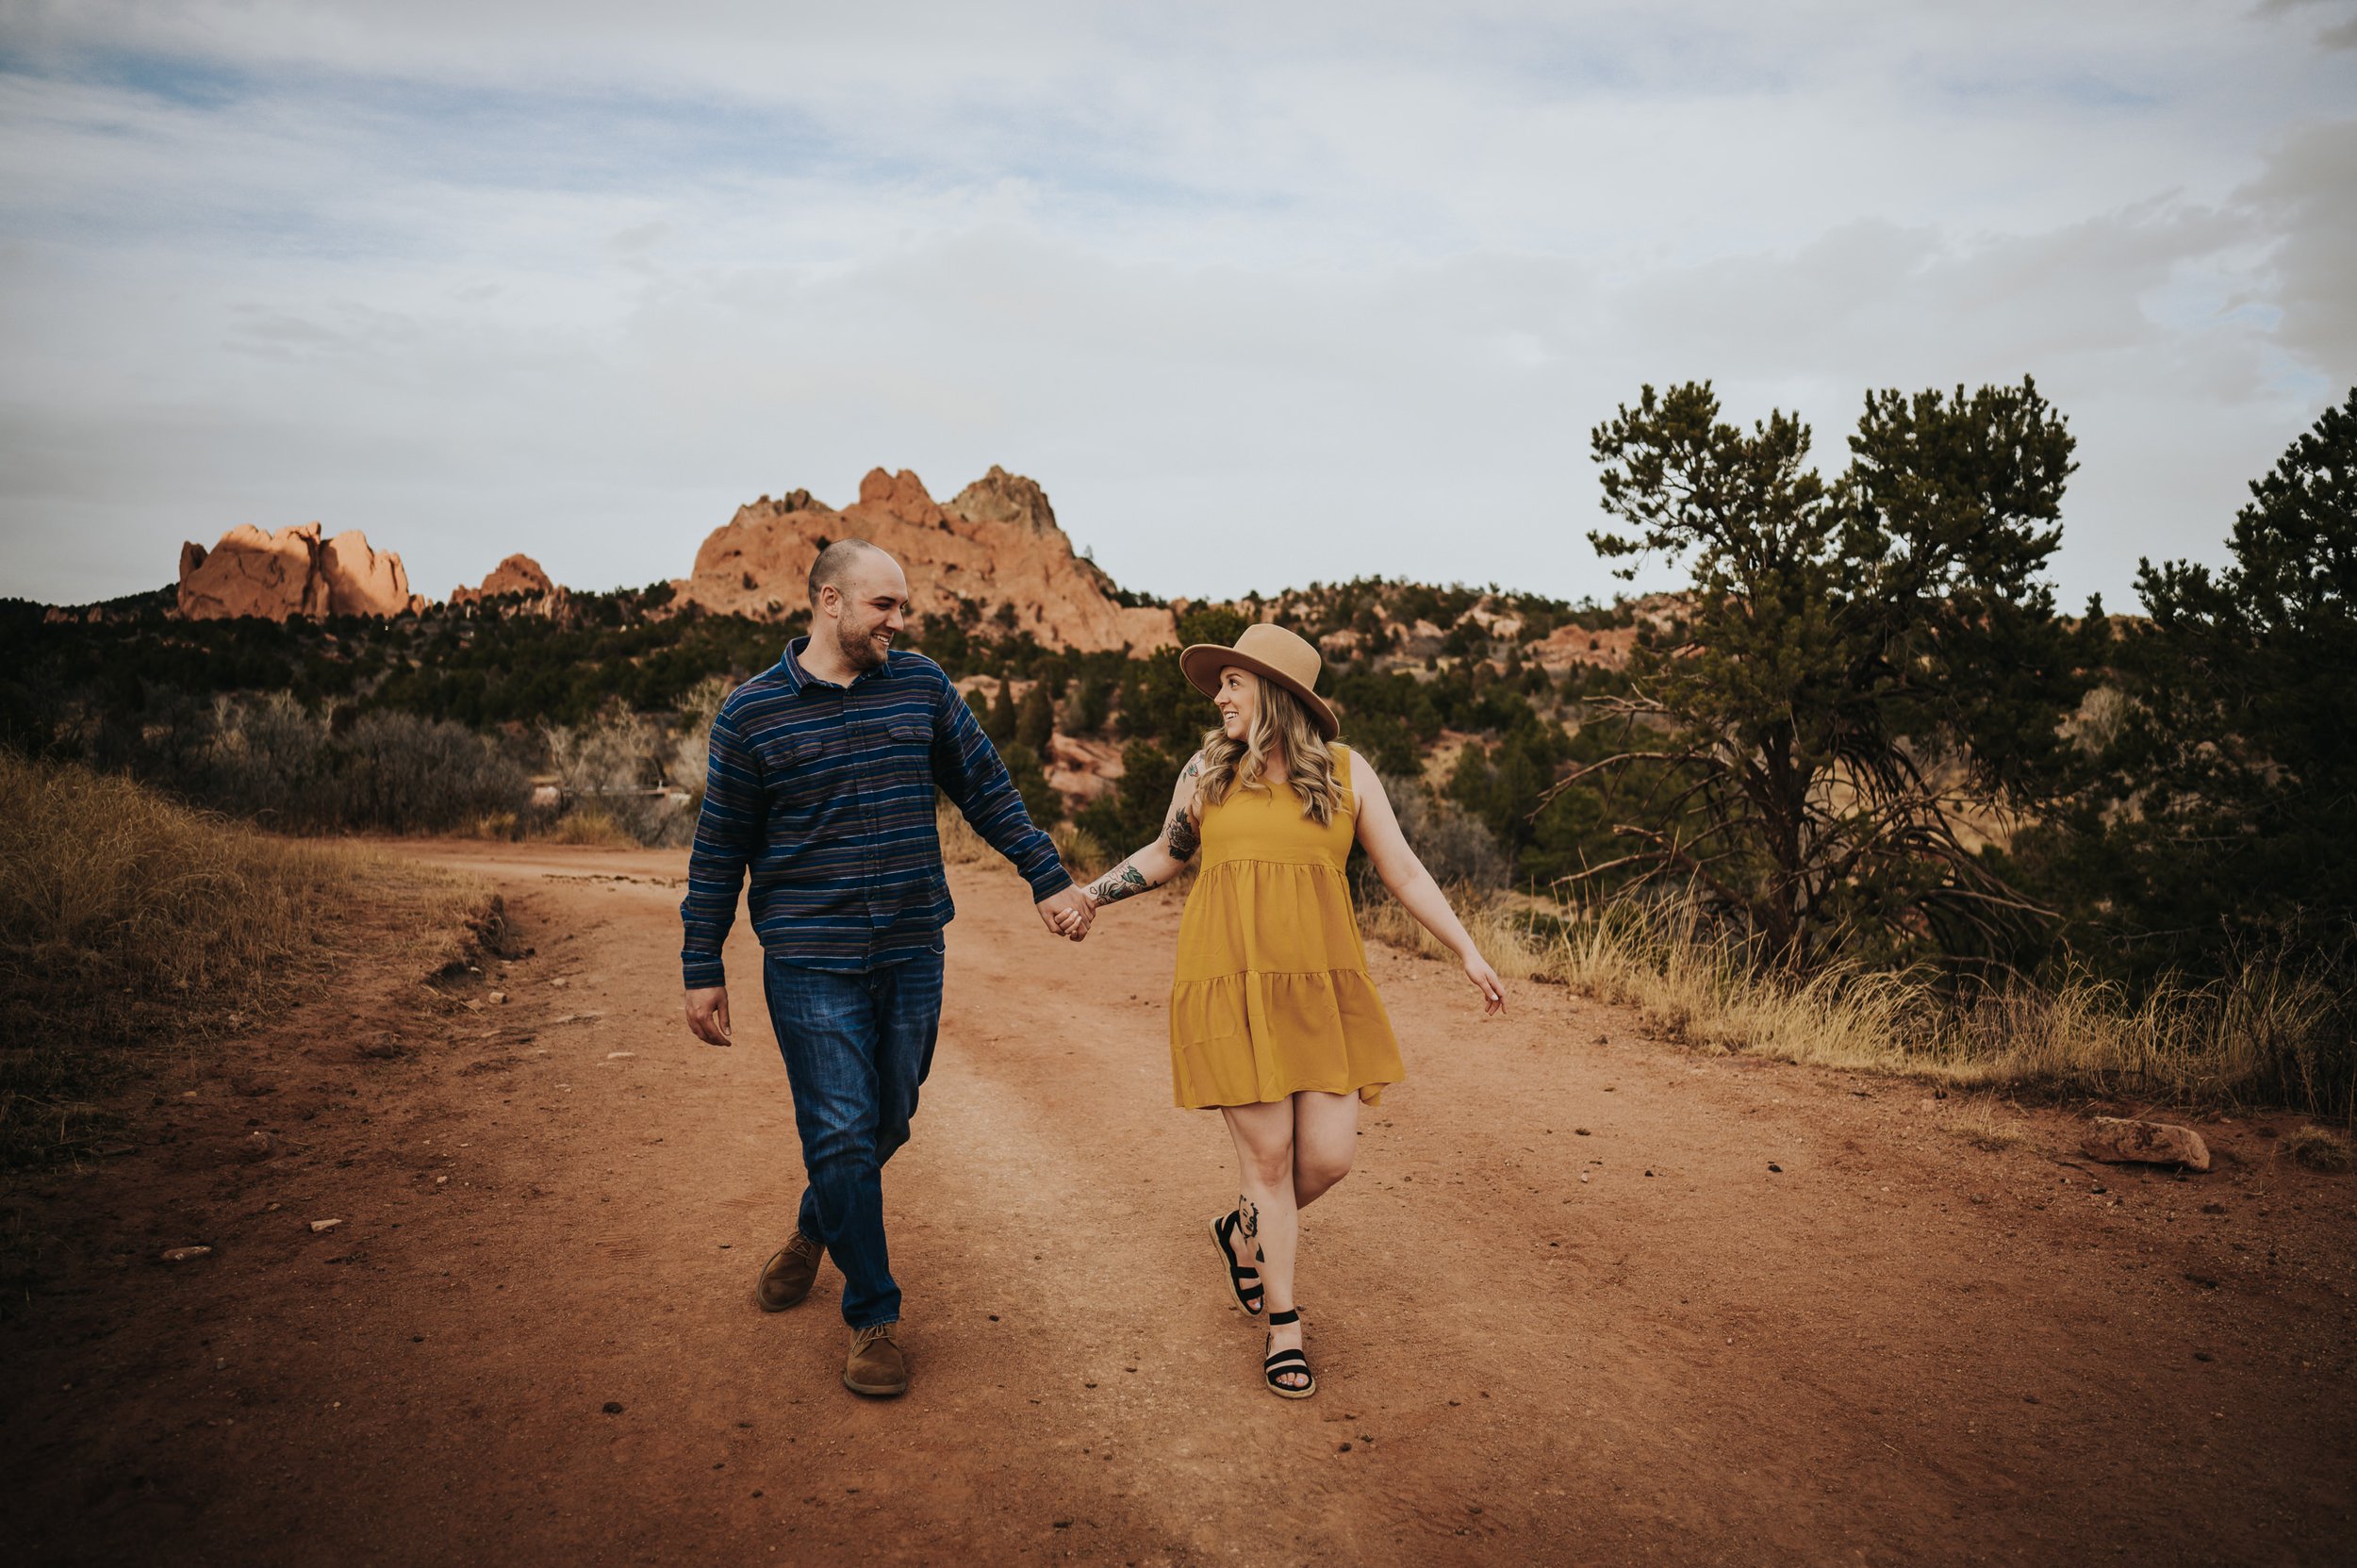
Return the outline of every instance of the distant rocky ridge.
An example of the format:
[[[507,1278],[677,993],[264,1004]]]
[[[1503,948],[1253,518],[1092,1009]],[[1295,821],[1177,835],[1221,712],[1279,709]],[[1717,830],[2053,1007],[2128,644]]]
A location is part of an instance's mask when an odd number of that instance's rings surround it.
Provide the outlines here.
[[[182,546],[176,605],[183,618],[200,619],[255,617],[283,622],[291,617],[321,618],[333,615],[392,616],[423,609],[428,602],[411,590],[399,554],[372,550],[363,533],[354,529],[322,539],[321,523],[311,522],[267,533],[247,523],[230,529],[211,551],[190,541]]]
[[[801,490],[751,503],[702,542],[689,576],[673,582],[676,598],[712,611],[766,618],[800,609],[807,600],[806,577],[818,551],[836,538],[861,537],[892,553],[906,571],[915,613],[956,619],[966,604],[1015,631],[1029,631],[1045,646],[1100,652],[1128,646],[1140,652],[1176,642],[1175,618],[1167,608],[1122,606],[1110,577],[1073,551],[1040,485],[996,466],[944,503],[935,502],[915,472],[872,470],[862,481],[858,501],[839,511]]]
[[[762,496],[704,539],[688,576],[672,581],[673,603],[762,619],[780,618],[805,608],[807,575],[818,551],[836,538],[862,537],[891,553],[907,571],[914,612],[924,617],[989,617],[1007,629],[1029,631],[1045,646],[1094,652],[1129,646],[1143,652],[1177,640],[1170,609],[1121,605],[1110,577],[1074,552],[1039,484],[996,466],[945,503],[935,502],[915,472],[874,470],[862,481],[858,502],[838,510],[799,489],[780,499]],[[176,607],[185,619],[390,616],[423,611],[430,602],[411,592],[399,555],[372,551],[357,530],[321,540],[319,523],[266,532],[247,524],[232,528],[210,552],[193,542],[183,545]],[[451,605],[564,617],[569,596],[529,556],[504,559],[478,586],[453,589]]]

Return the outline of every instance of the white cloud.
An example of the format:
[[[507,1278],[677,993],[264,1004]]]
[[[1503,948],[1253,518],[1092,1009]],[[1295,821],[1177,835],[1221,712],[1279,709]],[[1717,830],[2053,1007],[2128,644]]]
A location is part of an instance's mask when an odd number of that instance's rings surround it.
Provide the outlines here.
[[[1595,514],[1586,431],[1644,381],[1712,376],[1734,415],[1798,405],[1834,466],[1864,389],[2037,377],[2082,437],[2061,580],[2122,603],[2137,554],[2216,554],[2246,482],[2353,378],[2351,56],[2310,46],[2336,11],[2216,4],[1898,9],[1887,6],[992,8],[554,5],[81,5],[0,8],[0,592],[77,601],[166,579],[178,543],[242,521],[364,526],[436,594],[519,548],[585,587],[675,575],[737,501],[799,485],[845,501],[868,465],[915,466],[944,495],[996,460],[1043,480],[1074,536],[1122,579],[1164,592],[1225,592],[1365,571],[1501,581],[1573,594],[1612,587],[1581,541]]]

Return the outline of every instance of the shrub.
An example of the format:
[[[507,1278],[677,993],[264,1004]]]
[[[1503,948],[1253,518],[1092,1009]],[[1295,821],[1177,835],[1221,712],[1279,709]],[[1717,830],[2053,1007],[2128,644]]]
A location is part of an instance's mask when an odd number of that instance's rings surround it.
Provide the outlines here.
[[[1109,694],[1105,683],[1094,677],[1082,677],[1076,685],[1064,716],[1064,727],[1068,733],[1077,735],[1095,735],[1104,728],[1109,713]]]
[[[485,737],[455,722],[429,720],[400,712],[377,712],[361,715],[334,745],[330,813],[337,826],[396,832],[453,831],[497,813],[521,811],[529,802],[531,783],[519,766],[494,750]]]
[[[577,727],[545,725],[540,734],[569,817],[596,813],[628,842],[651,845],[692,834],[696,814],[679,810],[679,801],[663,791],[664,766],[674,751],[653,722],[612,701],[589,723]],[[586,835],[572,842],[605,842],[607,829],[591,824],[574,831]]]
[[[2296,1129],[2283,1136],[2276,1145],[2279,1153],[2310,1169],[2330,1173],[2349,1171],[2353,1163],[2350,1141],[2346,1136],[2319,1125],[2308,1124]]]
[[[245,697],[221,696],[213,700],[200,746],[200,764],[188,783],[188,793],[203,802],[245,817],[294,828],[314,826],[332,812],[333,792],[329,784],[328,725],[289,693],[281,691]]]
[[[94,720],[80,749],[195,804],[290,831],[457,832],[487,818],[523,812],[531,786],[521,768],[488,739],[459,724],[390,710],[359,713],[342,707],[332,723],[288,691],[217,696],[206,704],[166,703],[155,719],[135,729]]]
[[[1146,740],[1130,740],[1123,749],[1124,773],[1112,793],[1081,808],[1075,819],[1117,854],[1124,854],[1157,838],[1162,831],[1181,763],[1158,744]]]
[[[668,782],[687,792],[690,812],[700,805],[706,786],[709,766],[709,741],[711,725],[734,685],[721,677],[710,677],[692,687],[682,701],[677,728],[672,738],[668,772]]]
[[[1072,822],[1059,822],[1050,831],[1050,836],[1066,869],[1076,880],[1085,883],[1100,875],[1115,862],[1101,840],[1083,827]]]
[[[1419,781],[1384,776],[1383,784],[1407,842],[1438,883],[1446,887],[1490,891],[1504,887],[1507,866],[1487,826],[1448,801],[1435,798]],[[1371,898],[1381,891],[1368,862],[1360,855],[1355,857],[1362,897]]]
[[[1014,737],[1016,743],[1044,753],[1053,730],[1054,710],[1046,681],[1035,685],[1018,707]]]
[[[1047,782],[1043,762],[1037,750],[1020,743],[1011,743],[1000,747],[1000,755],[1028,812],[1034,822],[1043,826],[1050,825],[1064,816],[1062,797]]]
[[[999,681],[996,698],[983,718],[983,727],[990,739],[1002,748],[1014,740],[1019,722],[1019,715],[1012,694],[1012,683],[1003,676]]]
[[[640,838],[622,824],[602,804],[590,803],[579,806],[562,816],[544,836],[549,841],[560,844],[614,848],[635,848],[641,844]]]

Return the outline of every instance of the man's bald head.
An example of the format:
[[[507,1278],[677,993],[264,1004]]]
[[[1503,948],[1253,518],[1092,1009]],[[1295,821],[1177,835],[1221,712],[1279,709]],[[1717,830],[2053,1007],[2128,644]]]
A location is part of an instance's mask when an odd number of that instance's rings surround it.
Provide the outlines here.
[[[893,640],[907,625],[909,587],[899,564],[887,553],[863,540],[848,539],[832,543],[820,552],[810,571],[812,648],[823,650],[830,641],[840,651],[842,680],[886,664]],[[821,678],[832,680],[836,675],[821,668]],[[833,663],[822,652],[821,664]]]
[[[830,543],[818,553],[809,572],[808,586],[811,602],[816,608],[823,587],[832,586],[847,599],[852,596],[852,582],[862,574],[861,569],[879,557],[890,561],[888,553],[862,539],[846,538]]]

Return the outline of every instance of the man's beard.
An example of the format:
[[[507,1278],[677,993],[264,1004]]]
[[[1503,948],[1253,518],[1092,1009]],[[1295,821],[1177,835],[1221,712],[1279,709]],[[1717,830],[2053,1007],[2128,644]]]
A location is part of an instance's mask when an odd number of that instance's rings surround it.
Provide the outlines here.
[[[838,646],[847,662],[854,668],[864,670],[879,668],[886,662],[886,652],[877,648],[873,640],[877,628],[873,626],[855,631],[847,621],[838,621],[836,631]]]

